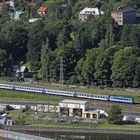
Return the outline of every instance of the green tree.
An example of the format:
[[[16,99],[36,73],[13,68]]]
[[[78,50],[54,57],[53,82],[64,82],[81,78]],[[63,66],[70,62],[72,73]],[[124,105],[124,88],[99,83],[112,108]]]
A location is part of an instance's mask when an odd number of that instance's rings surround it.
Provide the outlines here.
[[[69,25],[67,21],[59,34],[57,38],[58,41],[57,42],[58,47],[61,47],[70,41],[71,39],[70,35],[71,31],[71,26],[70,23]]]
[[[27,30],[22,27],[18,27],[20,28],[15,29],[12,34],[12,36],[11,47],[12,45],[11,50],[12,57],[14,62],[18,62],[18,63],[26,59],[27,47],[28,38],[28,34]],[[18,61],[17,59],[18,56]]]
[[[120,124],[123,118],[122,112],[120,107],[116,105],[114,105],[111,107],[111,111],[110,109],[108,117],[107,119],[109,123],[114,124]]]
[[[136,61],[136,65],[135,74],[133,82],[133,87],[139,87],[140,85],[140,71],[139,73],[140,69],[140,57],[137,57]]]
[[[56,58],[58,67],[55,66],[58,71],[59,71],[60,67],[60,60],[61,56],[63,58],[64,72],[64,77],[65,79],[63,80],[69,80],[71,76],[75,74],[74,68],[75,68],[77,61],[75,60],[77,60],[75,48],[73,46],[71,42],[68,43],[60,48],[59,48],[55,50],[56,54]]]
[[[8,74],[11,67],[11,63],[7,52],[5,49],[0,49],[0,75],[3,76]]]
[[[91,49],[88,53],[87,51],[86,57],[83,68],[82,67],[82,72],[83,76],[89,85],[90,84],[95,80],[95,78],[94,74],[96,70],[95,69],[95,63],[97,59],[97,55],[101,53],[102,51],[102,49],[98,48],[93,48],[95,49]]]
[[[31,61],[32,67],[33,70],[38,70],[40,67],[41,51],[42,43],[45,41],[46,37],[46,33],[44,29],[44,24],[40,22],[36,22],[36,24],[30,29],[28,42],[27,44],[27,48],[28,52],[27,53],[27,59],[30,63]]]
[[[85,58],[83,58],[79,60],[75,69],[78,77],[82,80],[89,84],[95,80],[94,76],[95,70],[95,64],[97,57],[97,55],[101,53],[102,51],[102,49],[100,48],[94,48],[90,50],[86,53],[86,54]]]
[[[82,69],[84,65],[84,58],[81,58],[77,63],[76,68],[75,66],[75,71],[77,75],[77,78],[81,84],[84,80],[84,77],[82,73]]]
[[[41,54],[41,72],[42,78],[47,80],[48,82],[49,80],[49,72],[50,58],[50,52],[48,39],[47,38],[45,44],[42,45]]]
[[[109,55],[107,55],[107,54],[103,52],[99,54],[96,60],[95,65],[95,70],[96,72],[94,74],[95,78],[100,81],[101,84],[104,85],[108,85],[110,81],[111,71],[111,67]]]
[[[115,53],[112,66],[112,75],[111,77],[114,82],[114,85],[117,86],[123,87],[132,86],[134,75],[135,77],[136,64],[137,60],[136,62],[136,57],[134,53],[134,49],[131,47],[125,47],[125,48],[120,50]]]

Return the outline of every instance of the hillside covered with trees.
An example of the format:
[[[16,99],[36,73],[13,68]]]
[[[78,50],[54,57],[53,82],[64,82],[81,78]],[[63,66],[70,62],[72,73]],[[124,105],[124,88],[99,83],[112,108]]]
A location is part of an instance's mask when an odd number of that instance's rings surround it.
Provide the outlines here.
[[[57,0],[51,1],[33,0],[38,3],[34,6],[27,5],[32,1],[30,0],[17,0],[16,4],[16,8],[25,12],[20,20],[13,20],[9,19],[9,15],[1,15],[0,22],[0,76],[11,76],[12,65],[18,65],[22,60],[26,65],[30,66],[30,69],[37,72],[37,77],[48,82],[59,82],[60,78],[60,58],[63,58],[64,78],[65,83],[75,84],[102,86],[125,87],[140,87],[140,24],[139,20],[140,16],[140,0],[99,0],[101,1],[93,0]],[[137,20],[135,24],[126,24],[120,27],[111,17],[111,11],[120,6],[131,6],[137,10]],[[78,18],[78,14],[84,7],[99,7],[104,11],[104,15],[92,18],[86,22],[81,22]],[[28,19],[38,17],[37,10],[41,5],[47,6],[46,16],[32,24],[28,22]]]

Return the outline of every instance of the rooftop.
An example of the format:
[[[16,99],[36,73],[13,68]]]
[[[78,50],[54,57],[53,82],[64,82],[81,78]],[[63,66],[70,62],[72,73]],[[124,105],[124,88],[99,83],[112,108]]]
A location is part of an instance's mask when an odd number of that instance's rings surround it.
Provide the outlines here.
[[[41,20],[43,18],[30,18],[29,21],[29,23],[32,23],[38,20]]]
[[[38,10],[38,12],[45,12],[47,8],[45,7],[40,7]]]
[[[83,9],[79,14],[85,14],[90,15],[88,14],[95,15],[103,15],[105,13],[103,11],[99,11],[101,10],[96,7],[97,8],[89,8],[87,7]]]
[[[16,16],[17,15],[20,15],[24,13],[23,11],[15,11]]]
[[[62,103],[66,103],[79,104],[85,104],[89,101],[83,100],[73,100],[65,99],[60,102]]]
[[[116,8],[118,9],[113,11],[114,12],[123,12],[124,13],[125,12],[134,11],[136,10],[132,7],[118,7],[120,8]]]
[[[96,110],[86,110],[85,113],[97,113],[101,111],[94,109]]]

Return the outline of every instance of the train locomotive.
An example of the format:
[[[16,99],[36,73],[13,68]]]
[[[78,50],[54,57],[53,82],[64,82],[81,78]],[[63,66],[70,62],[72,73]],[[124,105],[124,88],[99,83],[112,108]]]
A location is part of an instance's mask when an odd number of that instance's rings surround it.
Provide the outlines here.
[[[134,103],[134,99],[130,97],[121,97],[119,96],[105,95],[91,94],[87,93],[77,92],[62,90],[58,90],[43,88],[34,87],[24,86],[17,85],[5,84],[0,84],[0,89],[5,89],[19,91],[31,92],[35,93],[44,94],[49,95],[47,94],[54,95],[63,96],[76,97],[88,99],[100,100],[105,101],[118,102],[122,103],[126,103],[133,104]]]

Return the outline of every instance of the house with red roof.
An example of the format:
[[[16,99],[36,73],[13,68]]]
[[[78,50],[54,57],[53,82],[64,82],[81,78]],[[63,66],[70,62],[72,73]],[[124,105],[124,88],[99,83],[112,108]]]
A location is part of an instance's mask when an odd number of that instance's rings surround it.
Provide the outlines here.
[[[40,7],[38,10],[38,14],[42,16],[45,16],[46,14],[46,9],[48,8],[44,7]]]

